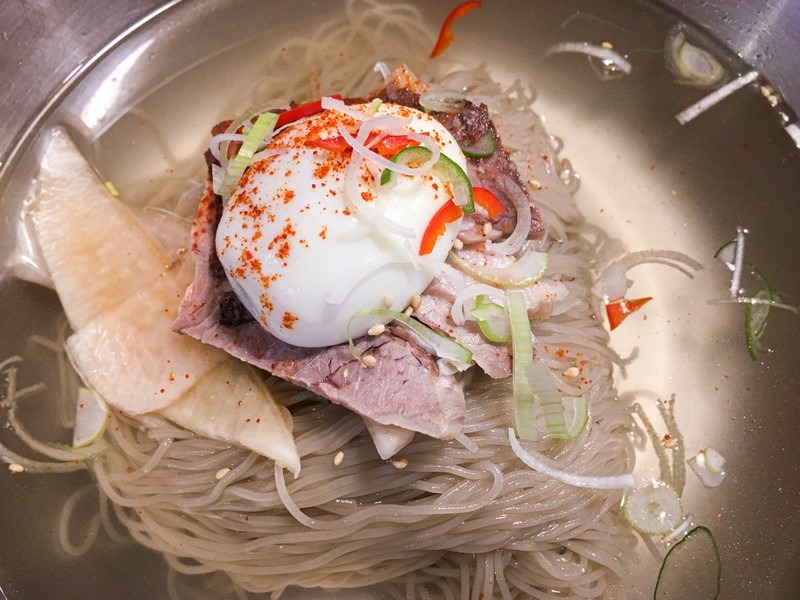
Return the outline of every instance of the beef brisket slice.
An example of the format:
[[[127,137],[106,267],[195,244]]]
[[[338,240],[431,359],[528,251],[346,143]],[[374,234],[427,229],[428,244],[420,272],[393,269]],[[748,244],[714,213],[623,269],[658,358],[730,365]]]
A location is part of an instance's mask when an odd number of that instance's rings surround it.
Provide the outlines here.
[[[440,374],[435,360],[402,330],[390,327],[381,335],[363,337],[355,341],[356,348],[377,358],[376,366],[367,368],[354,358],[347,344],[318,348],[303,348],[284,343],[267,332],[247,313],[233,292],[215,252],[215,234],[222,212],[222,201],[207,187],[192,228],[192,249],[196,264],[195,276],[183,299],[178,317],[173,325],[174,329],[227,352],[236,357],[310,390],[378,423],[398,426],[439,438],[449,438],[461,431],[465,410],[463,390],[453,377]]]

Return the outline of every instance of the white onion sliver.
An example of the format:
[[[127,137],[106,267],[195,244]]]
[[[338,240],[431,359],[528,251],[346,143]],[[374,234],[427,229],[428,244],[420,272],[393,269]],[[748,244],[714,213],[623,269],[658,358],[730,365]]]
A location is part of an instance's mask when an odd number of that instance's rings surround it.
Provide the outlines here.
[[[601,476],[588,476],[567,472],[549,465],[545,462],[544,457],[537,452],[525,450],[518,441],[513,428],[508,428],[508,437],[511,448],[520,460],[533,469],[554,479],[576,487],[595,489],[626,489],[635,487],[635,479],[633,473],[626,473],[621,475]]]
[[[530,202],[526,194],[519,189],[517,184],[507,175],[503,175],[501,182],[504,188],[508,191],[516,212],[516,225],[510,236],[502,242],[491,245],[491,250],[507,255],[516,254],[523,246],[531,229],[531,211]]]
[[[418,167],[414,168],[394,162],[383,157],[365,146],[363,142],[354,137],[339,123],[338,128],[339,132],[345,140],[358,154],[386,169],[408,175],[416,175],[425,173],[432,168],[435,163],[434,156],[438,161],[438,153],[433,153],[430,159]]]
[[[632,66],[630,62],[618,53],[608,48],[597,46],[584,42],[562,42],[554,45],[547,49],[546,54],[549,56],[556,53],[567,52],[581,53],[597,58],[601,60],[610,62],[626,74],[630,74],[632,70]]]
[[[388,82],[391,76],[391,72],[387,65],[382,61],[377,61],[374,66],[373,69],[374,72],[379,72],[383,77],[385,82]]]
[[[710,108],[740,89],[756,80],[760,75],[758,71],[753,70],[731,81],[682,111],[675,116],[676,120],[683,126]]]
[[[411,228],[404,227],[381,214],[372,206],[367,203],[361,196],[358,189],[358,182],[360,178],[360,168],[364,161],[361,156],[354,153],[347,169],[345,180],[345,200],[355,212],[357,218],[388,233],[393,233],[405,238],[412,238],[416,235]]]
[[[215,159],[219,160],[221,155],[220,146],[224,141],[236,141],[243,142],[247,140],[247,135],[234,133],[221,133],[212,137],[209,147],[212,155]]]
[[[745,234],[746,232],[740,225],[737,229],[737,236],[735,246],[735,250],[733,270],[730,287],[730,294],[733,299],[738,296],[741,283],[745,241]]]
[[[332,97],[326,96],[321,98],[321,108],[329,110],[333,110],[340,113],[348,115],[360,121],[362,121],[370,118],[371,116],[348,105],[344,101]]]

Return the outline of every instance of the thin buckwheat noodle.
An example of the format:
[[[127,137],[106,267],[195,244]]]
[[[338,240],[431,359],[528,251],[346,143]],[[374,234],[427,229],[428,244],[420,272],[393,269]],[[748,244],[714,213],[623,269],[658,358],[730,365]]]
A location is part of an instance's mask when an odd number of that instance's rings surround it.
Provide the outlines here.
[[[467,405],[466,422],[461,439],[442,441],[419,435],[392,461],[380,460],[359,416],[269,375],[266,380],[277,401],[289,411],[303,469],[296,479],[259,455],[193,434],[156,415],[134,418],[114,413],[99,452],[85,461],[102,494],[98,517],[115,540],[125,529],[136,541],[164,555],[171,569],[168,585],[169,598],[250,598],[261,593],[277,598],[289,587],[355,588],[372,585],[380,598],[516,599],[600,598],[625,573],[624,558],[634,539],[616,514],[622,492],[581,489],[553,480],[523,465],[509,447],[507,429],[513,425],[510,381],[495,381],[477,372],[464,374]],[[572,197],[579,182],[569,162],[558,157],[561,142],[548,134],[532,108],[533,94],[519,81],[502,86],[492,80],[487,66],[447,73],[424,57],[435,38],[413,6],[353,0],[342,17],[301,38],[286,41],[265,60],[263,74],[246,101],[258,106],[273,98],[301,100],[328,93],[363,94],[381,83],[372,66],[380,59],[393,68],[404,62],[437,89],[463,91],[472,99],[485,103],[544,220],[545,236],[533,244],[552,255],[547,278],[564,282],[570,292],[547,319],[532,322],[537,355],[552,371],[564,394],[589,397],[590,423],[577,440],[528,442],[528,446],[549,456],[557,468],[584,475],[617,475],[634,466],[627,408],[617,398],[610,373],[617,358],[607,347],[608,337],[587,298],[603,233],[585,225]],[[186,177],[183,171],[172,181],[153,203],[155,207],[190,217],[185,194]],[[64,508],[59,531],[67,548],[78,553],[93,540],[96,526],[76,543],[68,519],[88,491],[82,488]],[[336,48],[337,60],[330,61],[330,48]]]

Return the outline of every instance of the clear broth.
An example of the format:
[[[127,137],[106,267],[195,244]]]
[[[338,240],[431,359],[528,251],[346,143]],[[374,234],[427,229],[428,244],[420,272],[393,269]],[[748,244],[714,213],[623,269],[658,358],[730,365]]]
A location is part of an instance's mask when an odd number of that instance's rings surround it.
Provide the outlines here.
[[[723,559],[722,597],[790,597],[800,585],[795,537],[800,528],[797,424],[800,410],[794,397],[800,371],[795,352],[799,317],[775,311],[764,340],[769,350],[758,362],[748,358],[743,338],[744,306],[707,304],[708,299],[726,297],[729,273],[712,259],[714,251],[742,225],[749,229],[747,254],[789,302],[800,303],[800,246],[793,241],[800,218],[800,156],[777,111],[752,86],[740,91],[684,127],[673,116],[708,92],[678,84],[664,63],[664,43],[678,18],[650,3],[605,1],[521,2],[499,1],[484,4],[479,18],[459,21],[456,42],[449,51],[466,65],[486,63],[502,82],[519,78],[538,92],[538,110],[546,116],[549,130],[565,140],[564,152],[583,179],[577,200],[588,220],[623,240],[629,249],[666,248],[687,252],[707,265],[693,280],[659,267],[635,269],[635,290],[655,297],[645,319],[634,318],[612,336],[621,356],[640,355],[617,382],[621,393],[636,393],[643,399],[675,393],[689,455],[710,444],[728,458],[728,478],[720,489],[706,490],[691,473],[684,500],[687,511],[714,531]],[[303,33],[341,10],[340,2],[307,2],[301,15],[291,3],[223,0],[180,4],[129,36],[80,81],[68,83],[63,100],[47,117],[41,132],[60,124],[72,132],[90,161],[133,205],[159,192],[165,179],[202,177],[201,155],[212,124],[253,104],[256,98],[231,92],[258,80],[259,55],[285,38]],[[86,474],[49,476],[11,475],[3,471],[0,498],[0,592],[9,598],[81,597],[166,598],[166,569],[162,558],[134,544],[116,543],[103,536],[84,557],[69,558],[58,548],[57,512],[72,491],[90,482]],[[23,376],[30,382],[42,379],[56,387],[44,353],[24,341],[33,333],[53,337],[61,312],[53,292],[5,276],[0,284],[0,301],[5,308],[0,356],[27,355]],[[39,136],[17,157],[10,177],[2,183],[4,227],[0,248],[5,258],[12,252],[20,206],[35,169]],[[545,55],[546,48],[560,41],[610,42],[635,65],[631,75],[611,81],[601,81],[582,55]],[[650,595],[658,564],[645,555],[629,581],[634,597]],[[30,413],[38,434],[53,439],[66,434],[49,420]],[[748,69],[700,34],[699,38],[737,75]],[[447,7],[418,3],[432,24],[440,24]],[[647,457],[638,468],[642,478],[655,473]]]

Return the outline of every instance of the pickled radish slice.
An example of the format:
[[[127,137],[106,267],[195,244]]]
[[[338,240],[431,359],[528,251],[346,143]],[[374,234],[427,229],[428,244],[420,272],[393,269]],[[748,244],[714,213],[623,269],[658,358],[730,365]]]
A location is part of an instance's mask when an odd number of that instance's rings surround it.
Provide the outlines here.
[[[112,196],[63,130],[57,129],[52,132],[43,155],[32,208],[33,221],[37,240],[54,285],[73,330],[82,327],[92,319],[116,307],[145,285],[153,282],[170,262],[151,240],[121,202]]]

